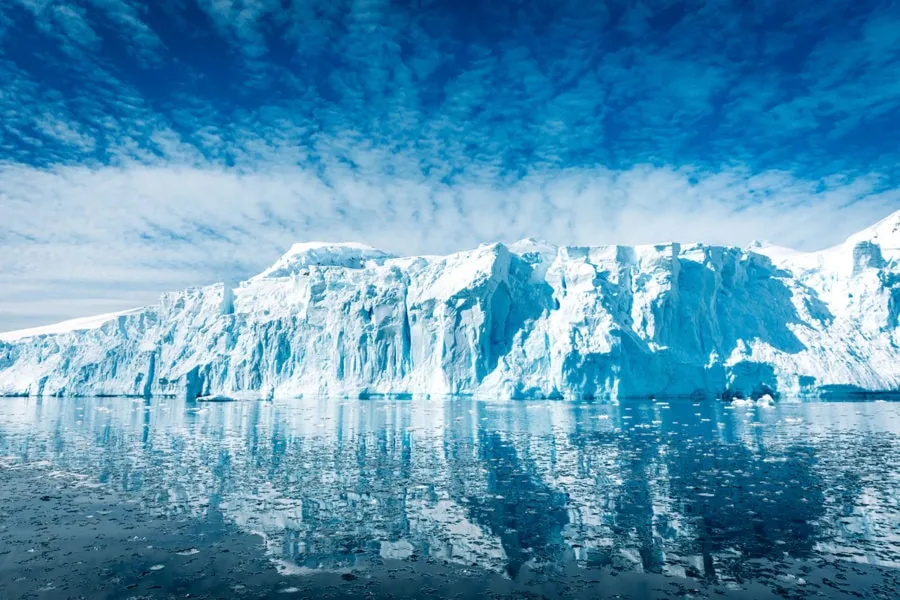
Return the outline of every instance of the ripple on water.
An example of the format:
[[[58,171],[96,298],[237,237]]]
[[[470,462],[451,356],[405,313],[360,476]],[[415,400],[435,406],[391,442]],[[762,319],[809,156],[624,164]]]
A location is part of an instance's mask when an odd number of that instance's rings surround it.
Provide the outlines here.
[[[789,560],[828,559],[900,568],[900,403],[790,403],[737,409],[713,402],[531,403],[481,403],[463,398],[434,401],[310,401],[212,404],[201,407],[173,399],[138,401],[110,398],[21,399],[0,402],[0,467],[43,466],[47,477],[70,479],[74,485],[111,486],[157,514],[207,518],[214,514],[264,539],[269,559],[286,569],[308,572],[375,569],[382,560],[434,560],[488,570],[514,579],[523,568],[550,576],[573,568],[672,574],[737,585],[748,580],[776,580],[802,586],[803,577],[778,568]],[[198,548],[182,548],[179,557],[199,553]]]

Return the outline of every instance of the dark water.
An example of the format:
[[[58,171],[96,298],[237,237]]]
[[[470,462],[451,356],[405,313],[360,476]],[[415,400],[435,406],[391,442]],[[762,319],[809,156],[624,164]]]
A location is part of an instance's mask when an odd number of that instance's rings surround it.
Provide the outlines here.
[[[0,399],[0,597],[233,597],[293,594],[326,597],[402,596],[413,597],[766,597],[896,597],[900,562],[900,404],[887,402],[782,403],[772,408],[731,408],[717,402],[625,402],[621,404],[485,403],[463,399],[399,401],[321,400],[200,404],[168,399],[72,398],[68,399]]]

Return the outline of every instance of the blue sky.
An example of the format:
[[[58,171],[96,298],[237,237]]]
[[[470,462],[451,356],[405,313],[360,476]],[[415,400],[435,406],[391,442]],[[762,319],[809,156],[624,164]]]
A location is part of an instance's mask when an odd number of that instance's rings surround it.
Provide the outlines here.
[[[529,236],[566,244],[643,243],[676,240],[744,245],[757,238],[810,250],[827,246],[899,208],[900,8],[895,2],[805,0],[737,2],[458,1],[116,0],[6,0],[0,4],[0,284],[0,331],[148,303],[162,290],[250,275],[270,263],[293,242],[314,239],[363,241],[399,253],[442,252]]]

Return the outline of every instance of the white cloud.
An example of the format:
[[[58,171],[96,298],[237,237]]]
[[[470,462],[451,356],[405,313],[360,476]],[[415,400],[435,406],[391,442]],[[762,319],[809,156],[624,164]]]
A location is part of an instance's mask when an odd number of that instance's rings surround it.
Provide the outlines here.
[[[240,172],[213,167],[152,166],[36,168],[9,163],[0,167],[0,254],[0,284],[6,298],[0,305],[0,329],[39,324],[51,318],[76,316],[153,302],[160,291],[251,274],[263,269],[293,242],[305,240],[361,241],[399,253],[440,253],[473,247],[482,241],[512,241],[529,235],[562,244],[650,243],[668,241],[700,241],[743,246],[756,238],[810,250],[837,243],[854,231],[872,223],[900,205],[900,191],[880,191],[878,178],[868,177],[844,181],[807,181],[776,171],[752,176],[740,170],[714,172],[642,166],[620,172],[604,169],[540,172],[502,187],[473,177],[450,186],[432,178],[374,177],[374,163],[364,176],[347,167],[330,166],[323,174],[294,167]],[[73,303],[74,289],[90,296]]]
[[[60,118],[51,114],[46,114],[35,121],[35,127],[43,133],[65,144],[75,147],[84,152],[90,152],[94,150],[96,145],[94,138],[79,131],[76,124],[73,120],[65,118]]]
[[[164,45],[156,33],[142,20],[143,14],[147,9],[140,0],[88,0],[91,4],[103,10],[108,18],[114,23],[119,35],[129,43],[125,47],[145,65],[157,65],[161,53],[164,49]]]

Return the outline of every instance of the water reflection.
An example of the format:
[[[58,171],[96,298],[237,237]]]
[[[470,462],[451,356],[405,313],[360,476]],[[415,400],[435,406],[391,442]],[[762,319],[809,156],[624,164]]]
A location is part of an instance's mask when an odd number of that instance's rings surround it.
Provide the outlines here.
[[[372,567],[385,559],[432,559],[493,570],[515,578],[526,563],[532,572],[552,573],[573,565],[677,574],[717,581],[740,581],[757,576],[761,565],[793,558],[829,557],[900,567],[900,403],[832,403],[782,404],[774,408],[731,409],[717,403],[663,402],[608,404],[523,403],[486,404],[463,399],[435,401],[359,401],[333,400],[205,405],[170,399],[135,400],[112,398],[18,399],[0,401],[0,455],[19,462],[45,464],[58,471],[82,474],[129,493],[150,511],[234,522],[247,531],[263,533],[270,557],[286,572]]]

